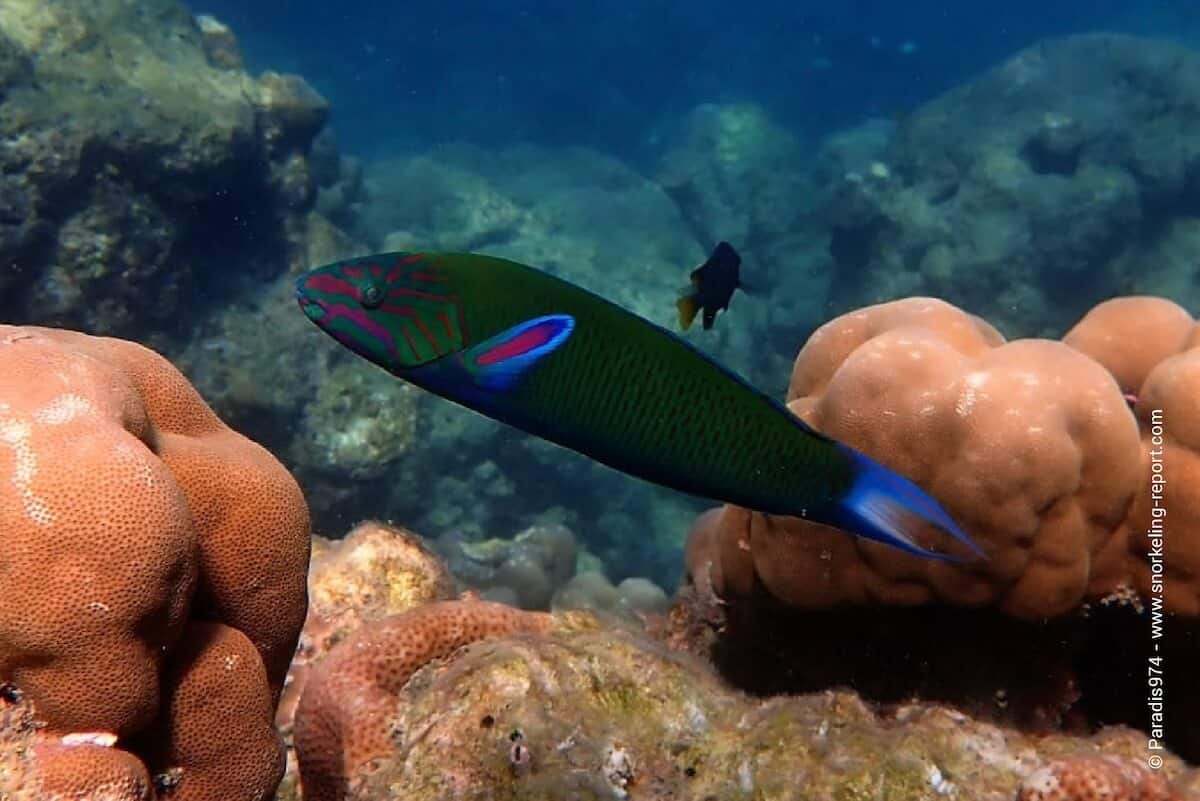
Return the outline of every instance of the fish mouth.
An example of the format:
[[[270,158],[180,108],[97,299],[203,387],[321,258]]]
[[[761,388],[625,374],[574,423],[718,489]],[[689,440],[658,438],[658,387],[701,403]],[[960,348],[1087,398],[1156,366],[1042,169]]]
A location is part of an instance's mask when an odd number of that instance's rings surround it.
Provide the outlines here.
[[[304,277],[300,277],[296,283],[296,300],[303,312],[310,321],[316,322],[326,315],[326,310],[322,304],[309,296],[306,291],[303,285]]]

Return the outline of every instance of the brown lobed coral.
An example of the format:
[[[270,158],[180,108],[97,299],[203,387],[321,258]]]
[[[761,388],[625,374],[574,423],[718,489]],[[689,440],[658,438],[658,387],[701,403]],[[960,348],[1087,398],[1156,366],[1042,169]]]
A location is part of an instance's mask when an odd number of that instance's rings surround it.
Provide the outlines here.
[[[1200,327],[1183,308],[1168,300],[1151,297],[1125,297],[1099,304],[1065,335],[1064,341],[1107,367],[1130,398],[1141,430],[1140,485],[1115,547],[1128,549],[1132,586],[1140,598],[1161,597],[1165,608],[1189,618],[1200,618],[1200,417],[1196,403],[1200,388]],[[1125,577],[1112,577],[1106,582],[1112,584]]]
[[[715,615],[730,626],[708,640],[731,679],[759,690],[806,689],[846,682],[880,700],[897,700],[912,692],[965,704],[974,712],[1051,730],[1120,720],[1144,726],[1149,722],[1133,677],[1145,672],[1143,642],[1151,627],[1147,607],[1166,612],[1162,654],[1176,667],[1200,664],[1196,627],[1200,611],[1200,406],[1200,342],[1193,319],[1175,304],[1156,298],[1121,298],[1091,311],[1062,341],[1031,339],[1006,342],[989,324],[937,299],[911,298],[852,311],[817,330],[796,358],[788,394],[789,408],[812,426],[876,458],[929,490],[988,554],[989,560],[956,564],[924,560],[811,523],[727,506],[700,517],[690,535],[686,556],[694,600],[722,604]],[[1173,746],[1192,756],[1200,755],[1200,736],[1175,726]],[[1195,703],[1176,693],[1176,714],[1190,715]],[[794,665],[763,682],[763,665]],[[938,534],[928,529],[919,538],[931,543]]]
[[[1148,494],[1147,435],[1151,411],[1187,396],[1191,351],[1184,350],[1193,324],[1182,310],[1164,310],[1166,302],[1135,300],[1124,317],[1099,307],[1062,342],[1043,340],[1004,341],[992,327],[939,300],[914,298],[878,305],[839,317],[815,332],[796,359],[788,395],[790,409],[814,427],[873,456],[930,490],[990,555],[987,561],[957,565],[917,559],[806,521],[757,514],[731,507],[699,527],[689,551],[691,573],[704,569],[713,577],[718,594],[745,595],[758,583],[788,607],[818,609],[844,604],[993,606],[1016,618],[1039,620],[1071,613],[1084,604],[1134,589],[1147,597],[1149,569],[1146,549],[1135,535],[1147,515],[1138,511]],[[1200,546],[1191,542],[1191,528],[1176,521],[1179,533],[1168,558],[1175,581],[1167,601],[1171,610],[1194,616],[1200,608]],[[1179,480],[1172,482],[1178,515],[1191,515],[1188,444],[1192,413],[1177,402],[1166,432]],[[1135,353],[1117,322],[1145,318],[1154,334],[1146,347]],[[1131,415],[1121,389],[1140,388],[1137,416]]]
[[[78,790],[129,763],[128,752],[138,756],[175,800],[257,798],[272,792],[282,772],[282,749],[271,718],[305,614],[309,527],[307,507],[295,481],[268,452],[224,425],[177,370],[157,354],[130,342],[47,328],[0,326],[0,530],[5,531],[5,547],[0,553],[0,598],[21,600],[0,605],[0,676],[30,703],[47,736],[98,734],[116,743],[90,760],[76,760],[55,780]],[[64,761],[47,757],[44,767],[54,773]]]

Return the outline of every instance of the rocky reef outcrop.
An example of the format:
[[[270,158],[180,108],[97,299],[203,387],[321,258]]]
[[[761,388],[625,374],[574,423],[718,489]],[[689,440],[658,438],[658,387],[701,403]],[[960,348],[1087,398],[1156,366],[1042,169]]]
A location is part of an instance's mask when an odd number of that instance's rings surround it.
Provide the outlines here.
[[[1193,241],[1200,191],[1194,183],[1200,154],[1195,96],[1200,84],[1200,55],[1189,48],[1164,41],[1110,34],[1091,34],[1044,41],[1017,53],[976,80],[956,88],[904,116],[887,144],[830,184],[825,209],[837,279],[831,294],[842,308],[915,294],[936,295],[976,310],[1004,330],[1032,334],[1059,334],[1091,305],[1111,295],[1150,292],[1189,302],[1194,296],[1195,259],[1186,256],[1186,243]]]
[[[1169,755],[1155,771],[1145,765],[1144,736],[1121,727],[1109,728],[1090,737],[1036,736],[978,721],[948,707],[913,700],[882,712],[847,690],[765,699],[747,697],[723,684],[705,665],[632,631],[600,625],[586,615],[545,616],[477,600],[431,604],[363,627],[337,648],[311,679],[297,713],[298,751],[305,798],[311,801],[448,798],[811,799],[884,798],[902,801],[953,796],[968,801],[1147,799],[1182,801],[1200,790],[1197,773]]]
[[[230,288],[251,286],[285,271],[304,238],[321,177],[321,154],[311,146],[329,118],[328,103],[298,76],[267,72],[254,79],[243,70],[233,33],[212,18],[196,18],[176,1],[11,0],[0,17],[0,314],[9,321],[67,324],[98,333],[178,336],[186,331],[180,321],[230,295]],[[340,176],[328,175],[325,183],[336,184]]]

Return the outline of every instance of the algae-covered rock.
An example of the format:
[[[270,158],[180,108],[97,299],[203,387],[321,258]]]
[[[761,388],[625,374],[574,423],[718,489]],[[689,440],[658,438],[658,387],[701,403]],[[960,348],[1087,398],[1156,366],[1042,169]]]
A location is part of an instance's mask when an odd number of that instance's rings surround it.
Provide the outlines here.
[[[691,111],[681,126],[680,132],[661,160],[656,178],[676,201],[693,228],[706,240],[726,239],[747,247],[755,237],[776,234],[794,228],[808,194],[807,154],[797,138],[772,120],[761,107],[751,104],[701,105]]]
[[[241,71],[232,32],[210,17],[196,19],[176,0],[6,0],[0,8],[0,200],[0,313],[15,321],[68,324],[106,333],[161,332],[182,313],[196,311],[198,288],[229,289],[231,276],[268,277],[287,269],[290,232],[311,205],[315,187],[307,161],[308,145],[329,116],[327,104],[299,78],[268,73],[258,80]]]
[[[658,186],[618,160],[584,148],[550,149],[530,146],[512,147],[495,154],[463,145],[407,158],[378,163],[369,168],[367,182],[372,204],[364,223],[386,249],[433,249],[479,251],[523,261],[584,286],[660,324],[676,328],[674,302],[678,288],[687,282],[687,273],[705,259],[707,246],[697,241],[669,196]]]
[[[485,598],[499,601],[528,610],[544,610],[549,608],[552,595],[574,575],[577,558],[576,537],[570,529],[561,525],[536,525],[526,529],[510,539],[492,538],[474,542],[466,541],[454,535],[442,536],[434,546],[452,572],[465,586],[478,591]]]
[[[836,304],[856,306],[908,295],[935,295],[975,309],[1007,330],[1055,335],[1088,306],[1115,294],[1149,291],[1164,284],[1162,267],[1151,264],[1160,239],[1173,233],[1175,221],[1194,219],[1195,170],[1200,163],[1200,113],[1192,99],[1200,88],[1200,54],[1170,42],[1096,33],[1046,41],[1019,52],[973,82],[951,90],[902,119],[875,172],[852,170],[831,177],[824,205],[837,273],[833,294]]]
[[[1145,737],[1125,729],[1108,729],[1088,739],[1056,735],[1038,739],[975,721],[951,709],[919,703],[905,704],[884,717],[847,691],[757,700],[730,691],[702,667],[674,656],[628,633],[566,624],[567,632],[472,644],[452,660],[433,663],[416,673],[399,694],[393,721],[393,754],[351,779],[348,799],[461,799],[791,799],[813,801],[956,799],[963,801],[1012,801],[1024,780],[1053,760],[1074,755],[1104,753],[1144,771]],[[1196,792],[1198,776],[1169,754],[1160,775]]]
[[[412,385],[397,381],[393,376],[360,363],[348,362],[333,367],[317,385],[315,395],[306,407],[302,424],[294,442],[298,451],[296,460],[318,470],[324,468],[343,474],[352,480],[377,478],[396,468],[396,462],[417,446],[418,390]]]
[[[319,536],[314,538],[308,581],[309,603],[307,616],[274,719],[288,749],[286,772],[277,798],[293,797],[297,793],[298,779],[292,739],[293,718],[297,702],[314,667],[320,663],[334,646],[367,622],[402,613],[417,606],[451,598],[455,584],[445,567],[414,533],[374,520],[367,520],[357,525],[341,540],[332,541]]]

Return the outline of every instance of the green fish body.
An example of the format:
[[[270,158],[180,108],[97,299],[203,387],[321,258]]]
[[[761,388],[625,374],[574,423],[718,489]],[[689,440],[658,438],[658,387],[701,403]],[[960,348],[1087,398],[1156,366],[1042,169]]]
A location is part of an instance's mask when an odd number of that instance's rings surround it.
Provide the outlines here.
[[[400,378],[498,420],[581,453],[623,472],[687,493],[764,512],[809,518],[928,557],[955,558],[917,546],[912,534],[929,524],[979,552],[936,502],[908,480],[805,425],[783,406],[672,333],[582,288],[531,267],[501,258],[461,253],[387,253],[339,262],[311,270],[297,279],[297,299],[309,319],[346,346]]]

